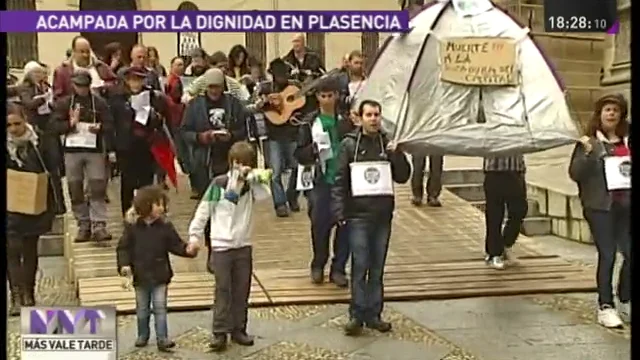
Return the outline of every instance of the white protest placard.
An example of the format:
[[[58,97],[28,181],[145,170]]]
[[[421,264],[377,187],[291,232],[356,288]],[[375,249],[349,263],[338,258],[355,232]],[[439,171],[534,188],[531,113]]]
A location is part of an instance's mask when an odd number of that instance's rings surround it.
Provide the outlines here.
[[[97,148],[97,135],[90,132],[89,127],[94,124],[88,123],[78,122],[75,128],[75,132],[67,134],[65,138],[65,147],[72,148],[78,148],[93,149]]]
[[[516,54],[516,40],[509,38],[483,37],[465,37],[461,38],[451,38],[441,39],[439,44],[440,80],[465,85],[485,85],[501,86],[518,84]]]
[[[608,190],[627,190],[631,188],[631,156],[610,156],[605,158],[604,157],[605,174]]]
[[[374,161],[370,162],[355,162],[350,164],[351,184],[352,197],[369,196],[392,196],[394,193],[393,186],[393,182],[390,163],[386,161]]]

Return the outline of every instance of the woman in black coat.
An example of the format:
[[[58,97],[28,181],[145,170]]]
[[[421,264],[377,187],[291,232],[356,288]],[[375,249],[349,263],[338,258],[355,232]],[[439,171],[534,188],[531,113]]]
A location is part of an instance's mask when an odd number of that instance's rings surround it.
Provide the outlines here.
[[[10,314],[15,316],[20,314],[20,306],[35,306],[34,291],[38,266],[38,238],[51,230],[55,213],[56,204],[61,201],[53,190],[52,185],[52,174],[48,169],[54,169],[57,165],[51,158],[52,150],[48,149],[46,141],[41,143],[39,133],[26,121],[21,105],[8,101],[6,114],[7,128],[7,168],[15,171],[37,173],[49,173],[49,187],[47,193],[47,210],[39,215],[29,215],[12,212],[7,212],[6,234],[7,258],[7,270],[11,291]]]

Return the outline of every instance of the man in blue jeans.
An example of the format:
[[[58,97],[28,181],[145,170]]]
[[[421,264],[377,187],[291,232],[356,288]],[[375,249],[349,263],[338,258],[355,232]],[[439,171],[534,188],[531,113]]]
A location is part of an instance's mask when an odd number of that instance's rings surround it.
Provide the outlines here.
[[[345,333],[350,336],[360,335],[363,325],[381,332],[391,331],[391,324],[382,320],[381,316],[384,302],[383,277],[391,231],[391,226],[394,207],[394,183],[404,183],[409,180],[411,169],[405,154],[381,132],[381,104],[371,100],[365,100],[359,105],[358,114],[361,119],[361,127],[350,133],[342,140],[338,154],[335,184],[332,190],[332,212],[340,227],[348,227],[349,244],[352,254],[350,320],[345,327]]]
[[[267,162],[273,173],[271,187],[275,211],[278,217],[288,217],[290,212],[296,212],[300,211],[298,200],[299,195],[296,189],[297,163],[294,154],[296,147],[297,127],[291,120],[302,115],[302,111],[296,111],[286,123],[278,125],[266,120],[267,134],[268,138],[266,144],[268,158]],[[258,84],[256,94],[257,100],[255,108],[259,111],[263,111],[278,108],[278,102],[282,101],[277,94],[290,85],[301,87],[298,83],[290,79],[291,69],[282,59],[278,58],[270,62],[269,71],[273,77],[273,81],[265,81]],[[285,191],[282,181],[282,175],[288,169],[292,170],[291,176]]]

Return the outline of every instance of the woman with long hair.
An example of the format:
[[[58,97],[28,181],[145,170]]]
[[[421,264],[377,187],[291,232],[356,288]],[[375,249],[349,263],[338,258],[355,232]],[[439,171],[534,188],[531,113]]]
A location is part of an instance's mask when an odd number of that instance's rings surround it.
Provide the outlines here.
[[[62,184],[60,180],[62,173],[63,162],[62,155],[62,145],[58,136],[49,130],[49,123],[52,111],[52,105],[53,95],[51,86],[47,80],[47,71],[46,66],[36,61],[29,61],[24,68],[24,76],[17,89],[21,105],[23,109],[25,118],[29,124],[36,128],[41,135],[40,141],[45,143],[49,152],[48,156],[53,161],[60,165],[51,170],[59,175],[54,180],[54,189],[59,197],[63,199],[63,191]],[[63,202],[59,202],[54,212],[59,215],[66,213],[66,208]]]
[[[576,145],[570,162],[569,175],[577,184],[585,218],[589,226],[598,253],[597,278],[598,301],[597,318],[598,323],[607,328],[618,328],[623,326],[623,320],[630,321],[631,284],[631,240],[630,179],[631,163],[629,141],[628,103],[621,94],[606,95],[595,103],[595,110],[586,133]],[[617,288],[618,305],[614,300],[613,287],[614,267],[618,250],[623,255],[623,261],[619,274]]]
[[[108,43],[104,48],[104,55],[103,62],[107,64],[111,69],[114,73],[118,73],[121,68],[125,66],[122,56],[122,48],[120,43],[116,42]]]
[[[159,53],[157,48],[151,46],[147,48],[147,58],[148,66],[154,70],[158,75],[160,77],[167,78],[167,72],[163,65],[160,64]]]
[[[250,70],[248,64],[249,54],[245,47],[239,44],[233,46],[230,51],[228,55],[228,66],[226,75],[238,80],[245,75],[250,74]]]
[[[6,108],[7,137],[6,141],[7,171],[41,174],[46,173],[49,180],[48,185],[46,210],[38,215],[30,215],[7,209],[6,226],[7,271],[11,294],[9,308],[9,313],[13,316],[20,315],[20,306],[35,306],[35,298],[34,294],[38,264],[38,241],[41,235],[49,232],[52,228],[56,204],[63,201],[52,188],[53,180],[56,175],[53,170],[58,164],[50,156],[52,151],[45,142],[41,141],[40,132],[26,121],[22,107],[19,104],[9,101]]]

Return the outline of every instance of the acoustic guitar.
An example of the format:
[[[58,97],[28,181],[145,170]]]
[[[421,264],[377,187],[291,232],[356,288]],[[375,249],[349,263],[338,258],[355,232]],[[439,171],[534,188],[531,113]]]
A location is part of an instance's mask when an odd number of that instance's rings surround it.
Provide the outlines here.
[[[273,125],[281,125],[286,123],[294,112],[304,106],[306,102],[306,98],[299,95],[299,88],[293,85],[288,85],[282,92],[268,95],[268,103],[264,111],[266,117]]]

